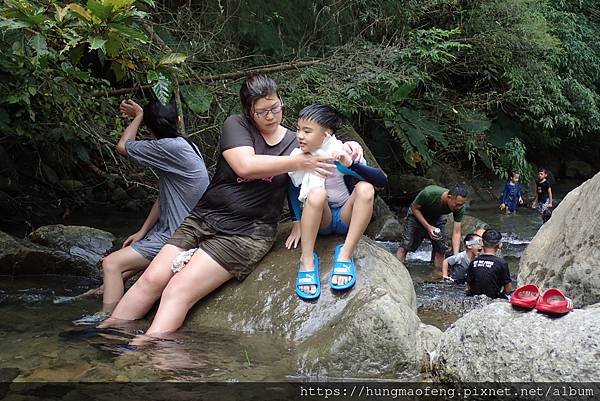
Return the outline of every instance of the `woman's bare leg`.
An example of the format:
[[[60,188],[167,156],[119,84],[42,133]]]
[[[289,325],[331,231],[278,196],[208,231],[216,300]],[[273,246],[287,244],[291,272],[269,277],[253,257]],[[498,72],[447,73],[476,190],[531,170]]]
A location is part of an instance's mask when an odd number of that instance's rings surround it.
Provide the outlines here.
[[[181,327],[190,308],[197,302],[233,277],[229,272],[202,250],[198,249],[185,267],[170,280],[163,292],[158,310],[154,319],[146,334],[152,336],[160,334],[173,332]]]
[[[183,250],[173,245],[165,245],[156,256],[142,275],[130,289],[125,294],[114,310],[110,318],[103,322],[99,327],[108,327],[119,320],[134,320],[142,318],[150,309],[160,296],[163,290],[173,275],[171,269],[171,265],[176,255]]]
[[[362,181],[357,183],[352,193],[350,198],[342,208],[341,213],[341,217],[344,222],[350,226],[343,246],[338,256],[338,260],[343,261],[350,261],[356,249],[358,242],[369,224],[373,211],[374,196],[375,192],[372,184]],[[344,275],[334,275],[332,278],[333,283],[339,285],[343,285],[350,281],[351,277]]]
[[[109,313],[113,310],[124,294],[124,275],[130,277],[137,272],[146,268],[150,263],[150,261],[134,250],[130,245],[124,248],[110,254],[103,259],[102,264],[104,278],[103,291],[103,300],[102,311]]]

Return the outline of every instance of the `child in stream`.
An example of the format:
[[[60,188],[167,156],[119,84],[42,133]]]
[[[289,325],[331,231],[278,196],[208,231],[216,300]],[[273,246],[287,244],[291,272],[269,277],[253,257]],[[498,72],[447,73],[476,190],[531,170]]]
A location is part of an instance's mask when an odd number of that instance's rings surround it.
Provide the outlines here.
[[[505,298],[508,293],[512,290],[512,286],[508,264],[501,258],[496,255],[502,244],[502,237],[501,233],[493,229],[488,229],[483,234],[483,252],[473,260],[469,265],[467,269],[466,281],[468,286],[467,295],[485,295],[491,298]]]
[[[505,184],[501,200],[500,210],[505,210],[507,214],[516,212],[517,206],[523,204],[523,200],[521,194],[521,187],[519,181],[520,176],[518,172],[512,171],[509,177],[509,179]]]
[[[474,233],[466,235],[464,239],[465,250],[455,255],[453,255],[445,259],[442,263],[442,271],[443,279],[451,281],[457,284],[464,284],[466,281],[466,272],[468,267],[472,260],[480,254],[482,250],[482,240],[480,236]]]
[[[336,234],[346,235],[345,242],[336,247],[329,287],[336,290],[347,290],[355,284],[356,274],[353,255],[359,240],[370,221],[373,210],[374,194],[374,187],[384,187],[388,180],[382,170],[367,166],[365,160],[353,161],[343,148],[343,144],[335,136],[336,131],[342,126],[343,120],[330,105],[313,104],[302,109],[299,114],[296,137],[299,148],[293,149],[292,154],[310,153],[314,155],[327,155],[336,159],[336,168],[331,176],[326,178],[306,171],[289,172],[293,184],[290,197],[291,209],[295,218],[291,232],[284,245],[289,249],[296,246],[300,240],[302,250],[295,287],[297,295],[303,299],[315,299],[320,295],[319,262],[314,249],[317,234],[325,235]],[[302,202],[302,208],[298,201]]]
[[[539,168],[537,176],[538,180],[536,183],[536,194],[534,200],[532,204],[532,208],[537,209],[544,219],[544,212],[548,209],[552,208],[553,199],[551,186],[548,180],[548,170],[544,168]],[[550,218],[548,216],[546,220]]]

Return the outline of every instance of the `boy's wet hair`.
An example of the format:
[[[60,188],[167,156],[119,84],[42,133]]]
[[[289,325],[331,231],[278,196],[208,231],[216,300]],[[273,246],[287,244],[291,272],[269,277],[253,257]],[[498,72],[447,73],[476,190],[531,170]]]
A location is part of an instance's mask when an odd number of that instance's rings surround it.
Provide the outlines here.
[[[154,101],[145,105],[143,109],[143,121],[147,128],[151,130],[155,137],[159,139],[164,138],[174,138],[180,136],[180,135],[177,129],[178,117],[177,110],[174,104],[171,103],[164,105],[158,101]]]
[[[502,236],[500,232],[494,229],[489,229],[484,232],[482,237],[484,245],[490,247],[498,245],[501,241],[502,240]]]
[[[546,174],[550,173],[549,172],[548,169],[544,168],[539,168],[538,170],[538,174],[540,172],[542,172]]]
[[[280,101],[283,108],[283,101],[279,93],[277,85],[274,79],[265,74],[252,74],[247,77],[240,89],[240,99],[244,115],[251,121],[253,121],[252,117],[254,104],[258,99],[266,97],[270,95],[276,95]]]
[[[453,185],[449,190],[448,194],[452,196],[456,197],[460,196],[466,199],[468,195],[468,191],[465,186],[458,184],[457,185]]]
[[[314,121],[323,127],[332,130],[333,133],[340,129],[343,124],[343,119],[337,111],[331,105],[313,104],[303,108],[299,113],[298,118]]]
[[[481,239],[481,237],[474,233],[470,233],[466,235],[463,241],[465,246],[474,245],[478,244]]]
[[[509,175],[509,179],[515,178],[514,177],[515,175],[519,175],[521,174],[517,171],[511,171]]]

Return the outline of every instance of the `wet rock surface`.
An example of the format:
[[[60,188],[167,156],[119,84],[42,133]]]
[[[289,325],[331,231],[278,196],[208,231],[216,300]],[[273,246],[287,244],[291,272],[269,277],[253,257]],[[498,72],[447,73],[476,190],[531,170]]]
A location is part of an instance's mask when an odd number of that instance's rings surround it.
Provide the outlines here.
[[[391,254],[374,242],[364,237],[359,244],[355,259],[357,270],[357,283],[353,289],[345,293],[333,293],[328,284],[334,247],[342,241],[342,237],[324,237],[317,242],[316,252],[320,255],[321,297],[315,302],[302,301],[293,291],[299,250],[289,251],[282,246],[288,231],[284,227],[276,244],[250,277],[243,282],[226,285],[213,296],[198,305],[188,320],[185,327],[192,330],[195,326],[224,327],[247,332],[264,332],[282,335],[296,347],[295,364],[300,375],[326,375],[330,377],[395,377],[399,374],[418,373],[424,365],[428,365],[430,349],[441,333],[438,329],[421,324],[416,312],[416,299],[412,281],[405,267]]]
[[[600,302],[600,231],[600,203],[597,198],[600,193],[600,172],[594,177],[568,193],[553,213],[549,221],[542,226],[524,252],[519,265],[518,285],[533,283],[544,289],[556,287],[572,298],[576,306],[580,307]]]
[[[599,382],[600,376],[600,309],[592,308],[582,310],[578,309],[562,317],[552,317],[533,311],[516,310],[507,301],[498,301],[469,313],[454,323],[444,334],[438,343],[433,361],[434,374],[442,381],[483,382],[487,381],[502,382],[522,382],[535,381],[564,382]]]

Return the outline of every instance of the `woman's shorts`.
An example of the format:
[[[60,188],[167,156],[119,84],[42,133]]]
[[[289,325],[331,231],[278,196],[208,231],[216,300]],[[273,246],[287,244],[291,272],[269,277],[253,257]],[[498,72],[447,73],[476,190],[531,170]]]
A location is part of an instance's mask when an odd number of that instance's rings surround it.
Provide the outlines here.
[[[203,220],[195,216],[189,215],[182,223],[167,243],[183,249],[200,248],[221,266],[240,281],[244,280],[254,269],[257,263],[266,255],[275,241],[256,239],[248,236],[223,233],[210,226]]]

